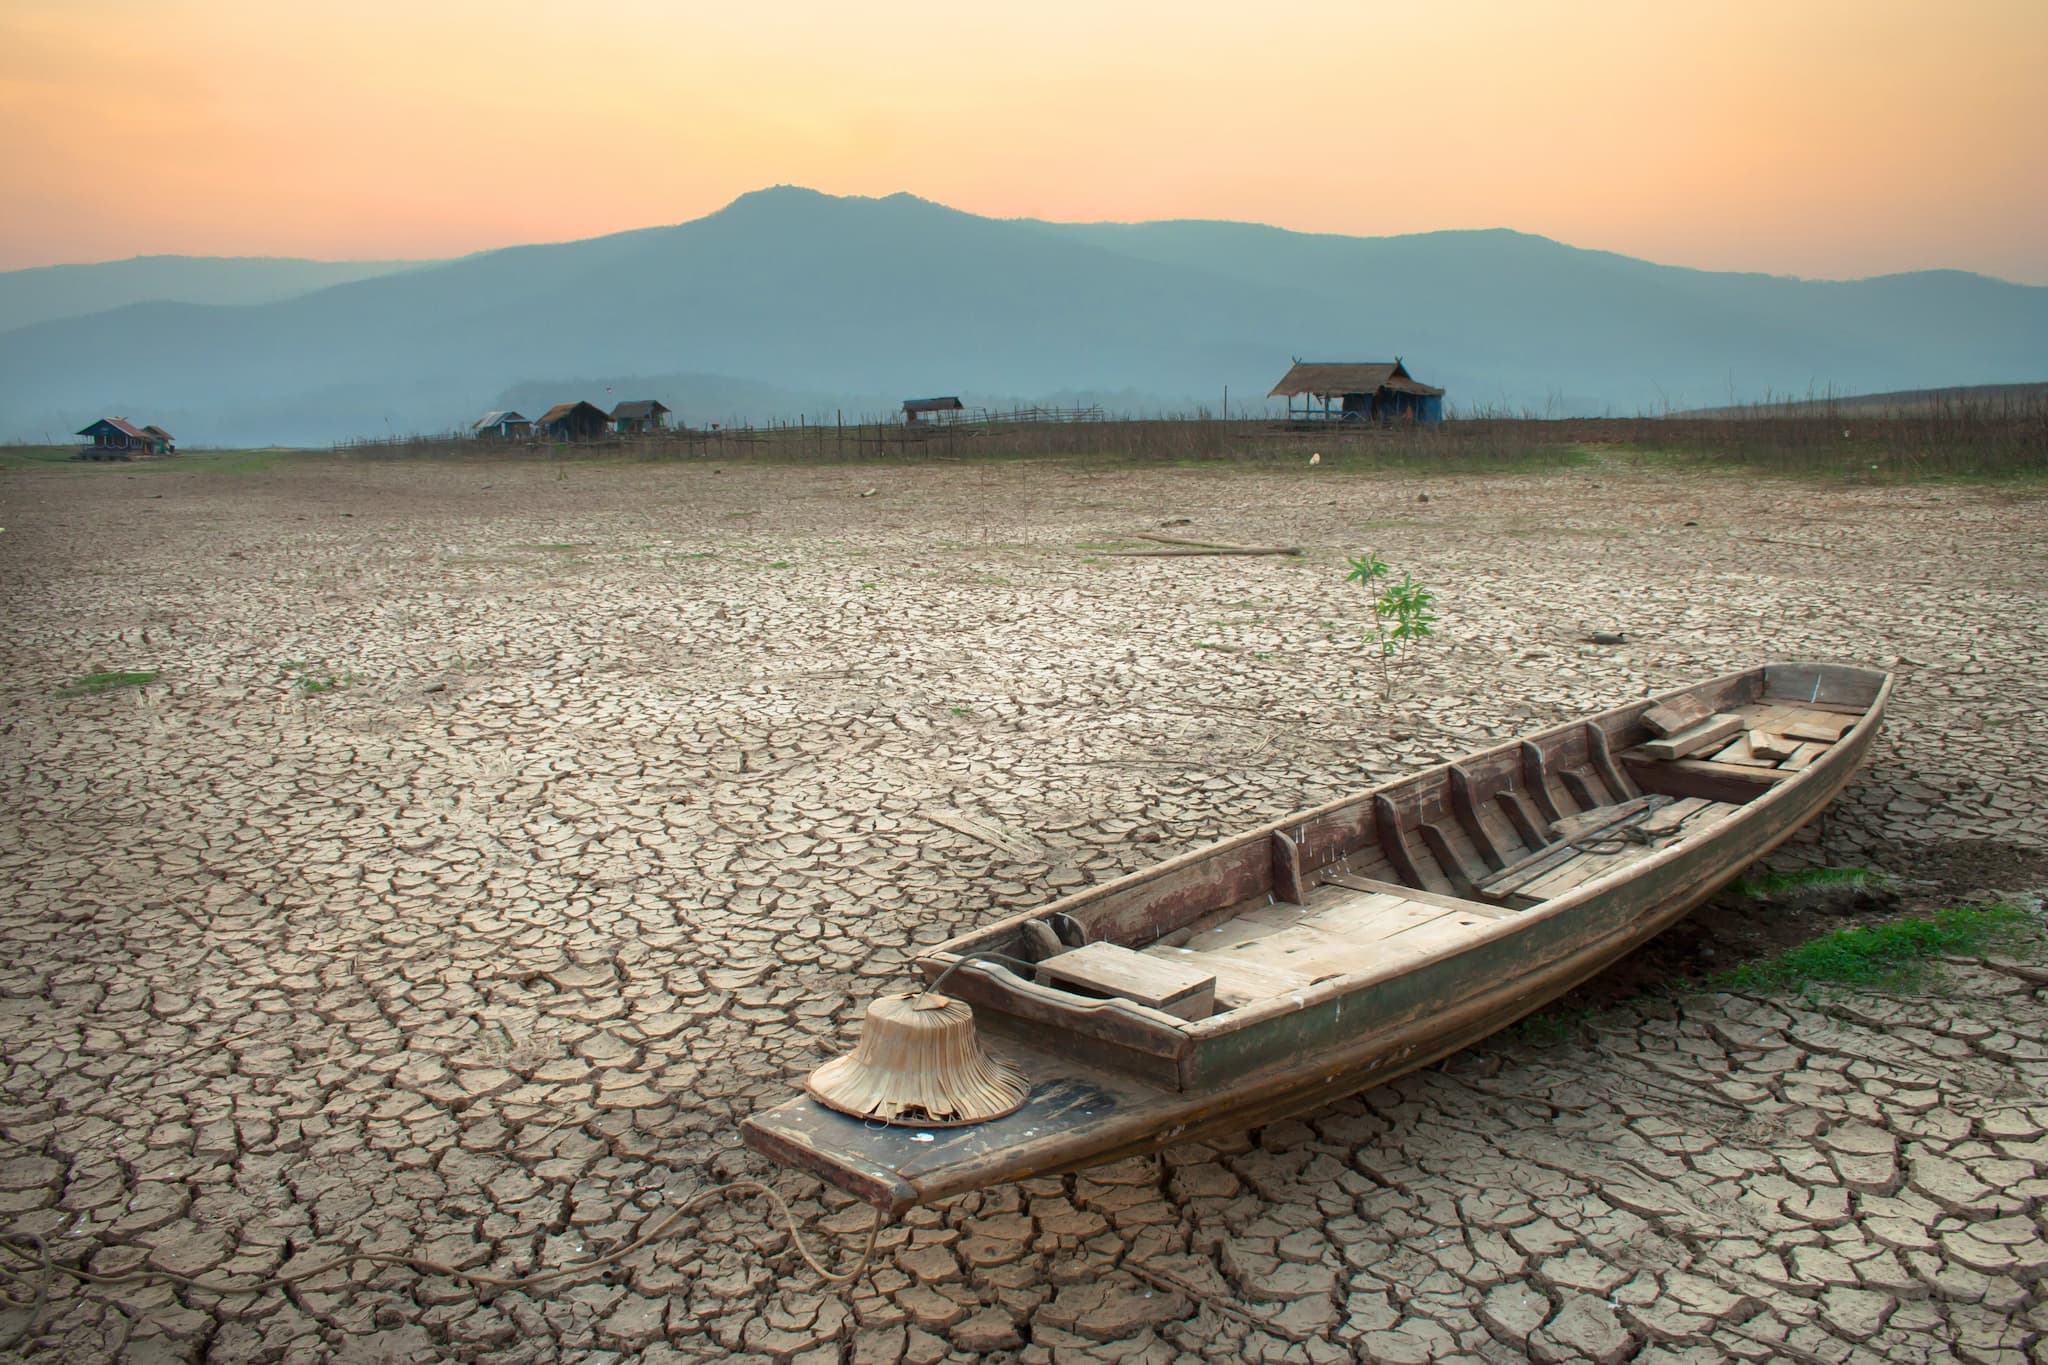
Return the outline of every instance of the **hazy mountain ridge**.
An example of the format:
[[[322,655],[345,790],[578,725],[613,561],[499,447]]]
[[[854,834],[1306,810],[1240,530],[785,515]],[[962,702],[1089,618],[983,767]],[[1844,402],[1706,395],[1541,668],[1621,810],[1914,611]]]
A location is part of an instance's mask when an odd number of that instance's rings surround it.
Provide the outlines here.
[[[1089,391],[1130,395],[1138,411],[1216,407],[1227,384],[1234,409],[1257,405],[1291,359],[1405,358],[1418,377],[1447,388],[1452,406],[1574,413],[1688,408],[1824,389],[1846,392],[2037,380],[2048,373],[2048,290],[1945,271],[1839,284],[1671,268],[1504,230],[1356,239],[1233,223],[1078,225],[980,218],[905,195],[859,200],[784,188],[758,192],[693,222],[562,244],[505,248],[253,306],[144,305],[0,333],[0,437],[35,437],[115,411],[162,422],[188,442],[326,441],[337,437],[455,429],[492,406],[541,406],[539,398],[661,397],[689,422],[883,412],[904,397],[950,392],[988,403]]]
[[[318,261],[294,258],[151,256],[113,262],[39,267],[0,272],[0,331],[51,321],[84,317],[138,303],[167,302],[207,305],[249,305],[273,302],[340,284],[415,268],[420,262],[392,261]]]

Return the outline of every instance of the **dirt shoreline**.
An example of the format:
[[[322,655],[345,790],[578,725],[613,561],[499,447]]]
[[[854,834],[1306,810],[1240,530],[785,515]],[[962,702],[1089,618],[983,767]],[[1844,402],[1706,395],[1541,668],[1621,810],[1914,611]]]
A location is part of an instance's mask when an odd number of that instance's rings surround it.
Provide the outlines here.
[[[736,1122],[834,1051],[919,944],[1334,794],[1553,720],[1773,656],[1877,663],[1901,674],[1889,731],[1867,773],[1773,865],[1876,866],[1932,884],[1928,899],[2038,892],[2048,881],[2048,561],[2040,497],[1985,487],[1832,488],[1607,464],[1519,477],[1366,475],[1337,468],[1098,469],[1056,462],[885,467],[319,459],[243,474],[60,468],[0,473],[0,769],[10,815],[0,826],[0,1221],[111,1273],[139,1266],[246,1281],[305,1266],[316,1246],[404,1251],[511,1276],[617,1245],[697,1187],[766,1169],[737,1145]],[[450,1280],[364,1264],[276,1293],[54,1283],[31,1344],[48,1360],[968,1360],[2024,1360],[2047,1329],[2048,1006],[2017,976],[1962,966],[1924,996],[1787,1001],[1709,994],[1635,1001],[1561,1047],[1494,1041],[1431,1072],[1225,1144],[975,1195],[886,1232],[877,1275],[853,1295],[829,1294],[748,1211],[712,1210],[597,1281],[476,1300]],[[1367,547],[1438,590],[1444,631],[1380,697],[1342,562]],[[1185,518],[1169,535],[1305,547],[1303,558],[1117,559],[1104,551]],[[865,1218],[797,1177],[775,1177],[803,1214],[848,1231]],[[58,695],[96,670],[160,671],[148,686]],[[0,1307],[0,1342],[29,1319]]]

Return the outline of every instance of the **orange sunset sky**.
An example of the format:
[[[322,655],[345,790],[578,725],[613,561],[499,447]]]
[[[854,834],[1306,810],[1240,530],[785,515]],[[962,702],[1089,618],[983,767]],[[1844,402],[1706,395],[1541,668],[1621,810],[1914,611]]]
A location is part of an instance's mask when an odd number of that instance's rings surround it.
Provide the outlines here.
[[[0,0],[0,268],[166,253],[422,258],[687,220],[774,182],[863,195],[907,191],[979,214],[1076,220],[1217,217],[1357,235],[1504,225],[1670,263],[1830,278],[1950,266],[2048,284],[2048,0],[1651,3],[1119,3],[1115,0],[1037,0],[1037,4],[644,0]]]

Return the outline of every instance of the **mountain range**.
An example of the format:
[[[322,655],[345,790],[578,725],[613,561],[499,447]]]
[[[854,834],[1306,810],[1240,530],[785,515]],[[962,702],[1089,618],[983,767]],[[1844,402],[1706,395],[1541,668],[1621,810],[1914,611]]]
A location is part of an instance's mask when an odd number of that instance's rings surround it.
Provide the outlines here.
[[[142,302],[171,302],[201,304],[262,304],[294,297],[333,285],[396,272],[420,263],[404,261],[361,261],[329,262],[290,258],[155,256],[99,264],[61,265],[0,272],[0,330],[92,314]]]
[[[1135,414],[1221,407],[1256,412],[1291,360],[1403,359],[1416,378],[1447,388],[1449,410],[1572,415],[1655,412],[1789,396],[2039,380],[2048,374],[2048,290],[1949,270],[1836,283],[1670,267],[1501,229],[1374,238],[1308,234],[1243,223],[1062,224],[977,217],[904,194],[869,200],[784,187],[751,193],[700,220],[573,242],[507,248],[443,262],[338,264],[164,259],[0,274],[0,439],[57,438],[110,413],[165,425],[187,444],[297,444],[461,428],[487,408],[659,397],[689,423],[884,414],[906,397],[958,393],[972,406],[1088,402]],[[319,267],[361,276],[320,281]]]

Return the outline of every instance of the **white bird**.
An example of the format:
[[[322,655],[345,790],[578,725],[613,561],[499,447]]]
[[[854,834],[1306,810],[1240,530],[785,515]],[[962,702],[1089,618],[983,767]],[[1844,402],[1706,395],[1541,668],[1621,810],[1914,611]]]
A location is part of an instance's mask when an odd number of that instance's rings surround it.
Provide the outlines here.
[[[1311,454],[1309,462],[1311,466],[1319,465],[1321,458],[1319,451]]]

